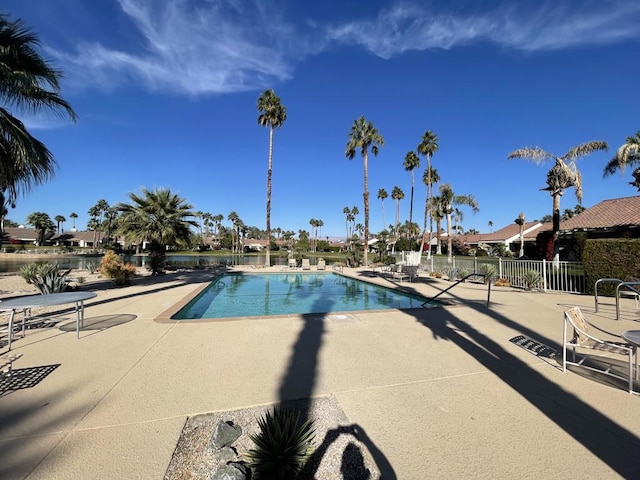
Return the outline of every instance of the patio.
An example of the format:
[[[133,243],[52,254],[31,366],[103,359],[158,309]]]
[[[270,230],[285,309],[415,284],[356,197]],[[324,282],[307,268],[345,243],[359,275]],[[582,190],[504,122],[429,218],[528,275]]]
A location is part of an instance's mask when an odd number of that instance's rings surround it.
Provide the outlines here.
[[[559,363],[509,340],[521,335],[561,352],[562,311],[577,304],[591,321],[614,334],[637,327],[640,316],[631,299],[624,299],[621,321],[615,321],[615,305],[601,305],[596,315],[592,296],[517,291],[511,288],[492,288],[490,307],[486,306],[486,286],[462,284],[446,295],[459,304],[450,307],[422,310],[355,313],[346,321],[291,316],[265,319],[160,323],[153,320],[212,277],[210,272],[178,272],[120,289],[96,283],[97,298],[86,302],[85,327],[77,341],[73,311],[60,312],[62,328],[33,329],[11,346],[24,356],[14,364],[15,371],[26,370],[24,385],[0,390],[0,477],[39,479],[64,478],[163,478],[187,418],[202,413],[227,411],[293,399],[333,396],[352,425],[366,435],[368,451],[385,479],[551,477],[634,477],[640,469],[640,398],[574,372],[562,373]],[[400,287],[430,297],[449,286],[448,282],[419,278]],[[369,278],[369,271],[344,269],[344,274]],[[372,280],[391,286],[389,280],[376,277]]]

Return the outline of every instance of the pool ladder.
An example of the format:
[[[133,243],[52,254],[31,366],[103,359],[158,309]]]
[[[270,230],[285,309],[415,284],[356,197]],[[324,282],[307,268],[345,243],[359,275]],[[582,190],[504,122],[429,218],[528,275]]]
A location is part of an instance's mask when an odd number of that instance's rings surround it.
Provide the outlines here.
[[[423,307],[429,303],[450,290],[459,284],[465,281],[471,277],[481,277],[484,279],[488,278],[486,274],[478,273],[472,273],[457,281],[452,285],[439,293],[422,304]],[[487,299],[487,308],[490,303],[491,283],[489,280],[488,284]]]

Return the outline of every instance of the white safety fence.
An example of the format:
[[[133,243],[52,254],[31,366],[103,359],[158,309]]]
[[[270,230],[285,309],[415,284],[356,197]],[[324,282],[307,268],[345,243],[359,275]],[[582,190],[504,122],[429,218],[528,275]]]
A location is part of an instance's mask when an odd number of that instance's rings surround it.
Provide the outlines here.
[[[446,256],[433,255],[429,257],[423,253],[421,260],[421,269],[427,273],[438,272],[445,276],[455,273],[460,274],[483,273],[487,271],[483,265],[491,265],[495,270],[495,279],[500,278],[509,280],[512,286],[519,287],[527,287],[527,279],[540,278],[537,287],[545,291],[554,291],[572,293],[586,293],[586,285],[583,264],[579,262],[571,262],[563,261],[557,262],[542,260],[525,260],[507,259],[492,257],[468,257],[464,256],[452,257],[450,262]]]

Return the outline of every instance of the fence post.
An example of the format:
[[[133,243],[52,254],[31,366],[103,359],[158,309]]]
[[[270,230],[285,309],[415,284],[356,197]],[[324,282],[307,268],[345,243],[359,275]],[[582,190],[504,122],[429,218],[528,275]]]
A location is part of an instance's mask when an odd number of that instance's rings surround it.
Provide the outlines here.
[[[477,257],[474,256],[474,273],[478,273],[477,261]]]
[[[502,257],[499,257],[499,278],[503,278],[502,265]]]
[[[547,292],[547,286],[546,267],[546,259],[544,259],[542,260],[543,280],[543,291],[546,292]]]

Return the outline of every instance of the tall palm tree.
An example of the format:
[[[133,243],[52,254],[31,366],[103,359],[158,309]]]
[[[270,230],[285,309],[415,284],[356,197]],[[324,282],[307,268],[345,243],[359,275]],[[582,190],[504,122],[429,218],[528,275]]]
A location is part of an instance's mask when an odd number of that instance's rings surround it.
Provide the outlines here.
[[[381,200],[382,211],[383,229],[386,224],[385,220],[384,209],[384,203],[383,203],[386,198],[388,198],[388,194],[386,190],[382,188],[378,190],[377,198]]]
[[[520,243],[519,258],[523,257],[524,255],[524,234],[523,236],[525,222],[526,220],[524,212],[520,212],[520,215],[515,219],[515,223],[519,226],[519,233]]]
[[[627,137],[626,142],[619,147],[614,158],[609,161],[605,167],[603,176],[606,177],[612,175],[618,170],[623,174],[627,166],[639,165],[633,172],[634,181],[628,183],[634,186],[640,191],[640,130],[635,135]]]
[[[197,222],[191,219],[194,215],[191,205],[184,199],[173,193],[167,188],[157,188],[152,191],[142,187],[141,194],[129,193],[130,203],[120,203],[114,207],[121,213],[121,220],[118,224],[118,233],[123,236],[128,243],[135,243],[140,247],[144,241],[149,242],[150,253],[163,260],[168,246],[184,246],[188,244],[191,236],[190,227],[197,227]],[[157,269],[153,267],[153,273],[158,273]]]
[[[274,128],[279,128],[283,125],[287,118],[286,107],[282,105],[280,97],[277,96],[273,90],[265,90],[258,99],[257,108],[260,113],[258,117],[258,123],[262,126],[269,127],[269,152],[268,157],[267,190],[266,223],[267,242],[265,266],[270,266],[271,215],[272,168],[273,148],[273,134]]]
[[[439,195],[434,195],[431,199],[430,213],[432,218],[436,221],[436,236],[437,240],[436,247],[436,255],[442,255],[441,246],[441,223],[445,216],[444,212],[443,197]],[[429,244],[429,250],[431,247]]]
[[[396,201],[395,218],[395,222],[396,230],[400,223],[400,200],[404,199],[404,193],[400,187],[394,186],[392,190],[391,198]]]
[[[491,219],[490,221],[489,219],[488,224],[490,231],[491,234],[492,232],[492,228],[494,224],[494,223]]]
[[[409,171],[411,174],[411,185],[410,208],[410,213],[409,222],[412,223],[413,200],[414,198],[414,174],[413,170],[420,167],[420,160],[418,156],[414,151],[411,151],[406,154],[405,159],[403,164],[405,171]]]
[[[450,184],[446,183],[439,186],[439,191],[442,198],[442,202],[444,209],[444,213],[446,216],[447,230],[448,261],[451,262],[452,258],[452,248],[451,225],[451,215],[454,210],[454,205],[460,206],[461,205],[465,205],[471,207],[474,213],[479,211],[476,199],[471,195],[456,195],[453,191]]]
[[[364,116],[360,116],[353,124],[350,130],[349,137],[346,147],[345,155],[349,160],[353,159],[359,150],[363,159],[364,171],[364,190],[363,194],[364,200],[364,213],[365,217],[364,232],[364,249],[363,262],[366,267],[368,263],[369,220],[369,202],[368,179],[368,162],[369,148],[374,156],[378,156],[379,148],[384,146],[384,140],[372,122],[366,120]]]
[[[64,216],[60,215],[56,215],[54,218],[57,224],[57,232],[60,233],[61,231],[61,224],[63,224],[66,220],[66,218]]]
[[[427,130],[422,136],[417,148],[418,154],[425,155],[427,160],[427,165],[426,169],[427,181],[425,182],[427,186],[427,196],[425,204],[425,220],[424,229],[426,233],[427,217],[429,214],[430,206],[431,204],[430,199],[432,195],[432,189],[433,183],[435,183],[431,177],[432,173],[431,166],[431,158],[439,149],[437,136],[432,130]],[[428,255],[431,256],[431,239],[432,223],[430,218],[429,223],[428,246],[429,244]]]
[[[236,211],[232,211],[228,214],[227,219],[232,222],[232,253],[239,253],[238,247],[239,243],[239,238],[237,238],[236,233],[237,228],[240,221],[240,218]]]
[[[456,233],[456,235],[460,233],[461,228],[460,224],[464,219],[464,212],[461,210],[455,207],[454,212],[454,229]]]
[[[11,113],[11,108],[34,114],[47,109],[61,116],[68,116],[72,121],[76,121],[76,114],[70,105],[60,95],[62,74],[38,53],[39,41],[37,35],[31,32],[20,19],[11,21],[7,15],[0,13],[0,100],[2,104],[0,108],[0,204],[14,203],[19,193],[26,193],[33,187],[53,177],[56,164],[53,156],[46,146],[29,133],[22,122]]]
[[[582,197],[582,182],[581,175],[576,166],[577,159],[597,151],[608,151],[608,144],[603,141],[592,141],[573,147],[562,156],[557,156],[547,152],[538,147],[527,147],[513,151],[508,155],[508,159],[520,158],[532,161],[538,165],[548,160],[554,160],[554,166],[547,172],[547,187],[542,189],[550,192],[553,200],[553,218],[554,262],[559,261],[559,246],[558,239],[560,220],[560,198],[566,188],[574,187],[576,198],[580,204]]]
[[[78,214],[74,212],[73,211],[70,215],[70,217],[72,220],[72,230],[75,231],[76,229],[75,221],[78,217]]]

